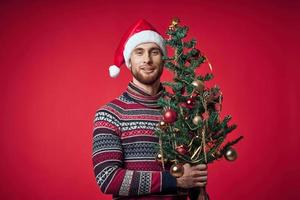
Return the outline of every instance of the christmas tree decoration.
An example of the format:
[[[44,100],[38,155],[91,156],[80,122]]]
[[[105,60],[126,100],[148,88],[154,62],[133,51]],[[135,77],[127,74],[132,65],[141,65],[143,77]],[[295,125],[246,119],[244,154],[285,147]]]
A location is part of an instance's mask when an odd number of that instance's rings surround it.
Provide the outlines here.
[[[202,93],[205,87],[203,82],[199,80],[194,80],[192,83],[192,84],[195,88],[195,91],[198,93]]]
[[[202,118],[204,121],[208,119],[209,118],[209,114],[206,110],[203,114],[202,112]]]
[[[156,161],[160,163],[163,163],[161,162],[166,163],[167,161],[167,159],[162,157],[164,156],[160,153],[159,152],[156,156]]]
[[[192,109],[194,107],[195,103],[195,99],[193,98],[188,98],[186,102],[186,107],[190,109]]]
[[[157,162],[158,161],[162,161],[163,157],[161,153],[158,153],[156,157]]]
[[[202,120],[200,116],[198,115],[194,117],[192,121],[194,125],[198,125]]]
[[[166,110],[163,116],[163,118],[164,122],[168,123],[172,123],[176,121],[177,117],[177,115],[176,111],[172,110],[174,109],[169,109],[167,110]]]
[[[237,155],[236,151],[232,149],[232,146],[239,142],[243,137],[241,136],[224,144],[228,134],[235,130],[237,126],[229,123],[232,117],[228,115],[221,116],[223,94],[218,86],[208,87],[207,82],[213,79],[213,73],[201,73],[201,65],[206,62],[211,67],[210,63],[200,50],[196,48],[196,39],[186,40],[188,30],[188,26],[181,26],[179,20],[175,18],[167,30],[168,39],[164,42],[171,52],[169,57],[168,55],[163,56],[164,63],[164,67],[168,70],[173,73],[173,80],[171,81],[162,83],[165,88],[162,97],[158,100],[158,105],[162,107],[163,120],[159,125],[156,134],[159,138],[159,142],[158,151],[161,152],[164,158],[175,163],[171,167],[170,171],[173,176],[177,178],[184,174],[183,164],[188,163],[192,165],[213,163],[214,161],[225,157],[225,159],[231,161],[236,159]],[[201,192],[198,198],[207,200],[205,193],[205,188],[201,188]]]
[[[203,121],[204,121],[208,120],[209,116],[209,114],[206,110],[203,114],[202,112],[202,117]]]
[[[163,130],[164,130],[168,127],[167,126],[166,122],[162,121],[160,121],[158,125],[159,128]]]
[[[218,99],[221,95],[220,91],[215,91],[217,92],[213,92],[212,95],[214,99]]]
[[[187,152],[187,148],[183,145],[179,145],[181,146],[176,147],[176,151],[181,155],[186,155],[188,151]]]
[[[169,26],[169,30],[175,30],[175,27],[176,29],[178,22],[179,24],[179,19],[178,18],[174,18],[172,21],[171,25]]]
[[[183,175],[184,171],[183,165],[181,164],[173,164],[170,169],[170,171],[171,175],[177,178],[181,177]]]
[[[224,156],[226,159],[226,160],[231,161],[233,161],[237,159],[237,152],[232,148],[228,148],[230,149],[227,149]]]
[[[176,128],[173,128],[174,133],[180,133],[180,129]]]
[[[216,103],[215,106],[215,110],[218,112],[222,111],[221,110],[221,104],[220,103]]]
[[[217,151],[215,152],[211,155],[217,159],[221,158],[222,156],[221,152],[219,151]]]

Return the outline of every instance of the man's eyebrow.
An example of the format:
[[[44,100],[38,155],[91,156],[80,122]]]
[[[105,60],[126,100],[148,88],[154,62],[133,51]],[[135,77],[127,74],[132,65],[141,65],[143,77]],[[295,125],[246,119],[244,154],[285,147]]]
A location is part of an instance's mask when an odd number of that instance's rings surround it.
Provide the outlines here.
[[[154,47],[150,49],[150,51],[153,50],[160,50],[160,48],[156,47]]]
[[[143,48],[135,48],[134,51],[138,51],[145,50]]]
[[[148,50],[150,51],[155,50],[159,50],[160,52],[160,48],[156,47],[153,47]],[[143,51],[146,49],[142,48],[135,48],[134,51]]]

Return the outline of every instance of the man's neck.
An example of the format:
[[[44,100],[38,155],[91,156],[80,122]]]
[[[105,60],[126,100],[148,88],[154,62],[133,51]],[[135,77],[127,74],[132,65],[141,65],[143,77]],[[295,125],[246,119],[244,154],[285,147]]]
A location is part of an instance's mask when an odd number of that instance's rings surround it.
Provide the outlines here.
[[[145,90],[147,93],[148,94],[152,96],[156,94],[157,94],[158,91],[160,86],[160,80],[158,79],[154,84],[150,85],[146,85],[141,83],[134,78],[133,79],[133,83],[139,87]]]

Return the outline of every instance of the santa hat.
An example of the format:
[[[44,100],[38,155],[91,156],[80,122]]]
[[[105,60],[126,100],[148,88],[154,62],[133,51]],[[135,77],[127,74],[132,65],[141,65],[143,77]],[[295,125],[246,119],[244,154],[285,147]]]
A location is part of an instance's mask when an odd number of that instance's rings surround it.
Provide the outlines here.
[[[114,61],[114,65],[110,66],[109,68],[109,72],[110,76],[116,78],[119,74],[121,65],[125,63],[128,68],[130,68],[129,61],[131,53],[134,49],[134,48],[140,44],[150,42],[156,43],[159,46],[165,56],[165,46],[163,37],[159,34],[153,26],[145,20],[141,19],[143,20],[140,20],[127,31],[124,35],[115,53]]]

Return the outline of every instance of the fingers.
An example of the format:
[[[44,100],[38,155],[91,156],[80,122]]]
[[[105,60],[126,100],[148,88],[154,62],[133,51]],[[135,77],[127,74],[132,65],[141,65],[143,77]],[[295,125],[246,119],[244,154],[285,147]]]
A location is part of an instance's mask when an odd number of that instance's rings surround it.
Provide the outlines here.
[[[184,164],[184,174],[182,177],[178,178],[177,179],[177,183],[178,187],[187,188],[199,187],[203,187],[206,186],[207,182],[207,178],[208,172],[206,169],[207,169],[207,165],[203,164],[192,166],[189,164]]]
[[[197,187],[203,187],[207,185],[207,176],[204,176],[200,177],[194,178],[194,185]]]
[[[207,185],[207,182],[198,182],[193,185],[196,187],[203,187]]]
[[[188,164],[190,163],[186,163],[182,166],[184,167],[184,174],[182,177],[178,178],[177,179],[177,183],[178,187],[187,188],[199,187],[203,187],[207,185],[207,177],[208,175],[207,166],[206,164],[192,165]]]
[[[207,169],[207,165],[205,164],[200,164],[198,165],[193,166],[190,168],[193,168],[195,170],[206,170]]]
[[[209,175],[208,174],[208,171],[194,171],[190,174],[194,177],[205,176]]]
[[[194,182],[207,182],[207,176],[200,176],[202,177],[198,177],[194,178]]]
[[[198,165],[192,166],[191,169],[192,170],[191,175],[194,177],[207,176],[208,174],[207,167],[208,166],[204,164],[200,164]]]

